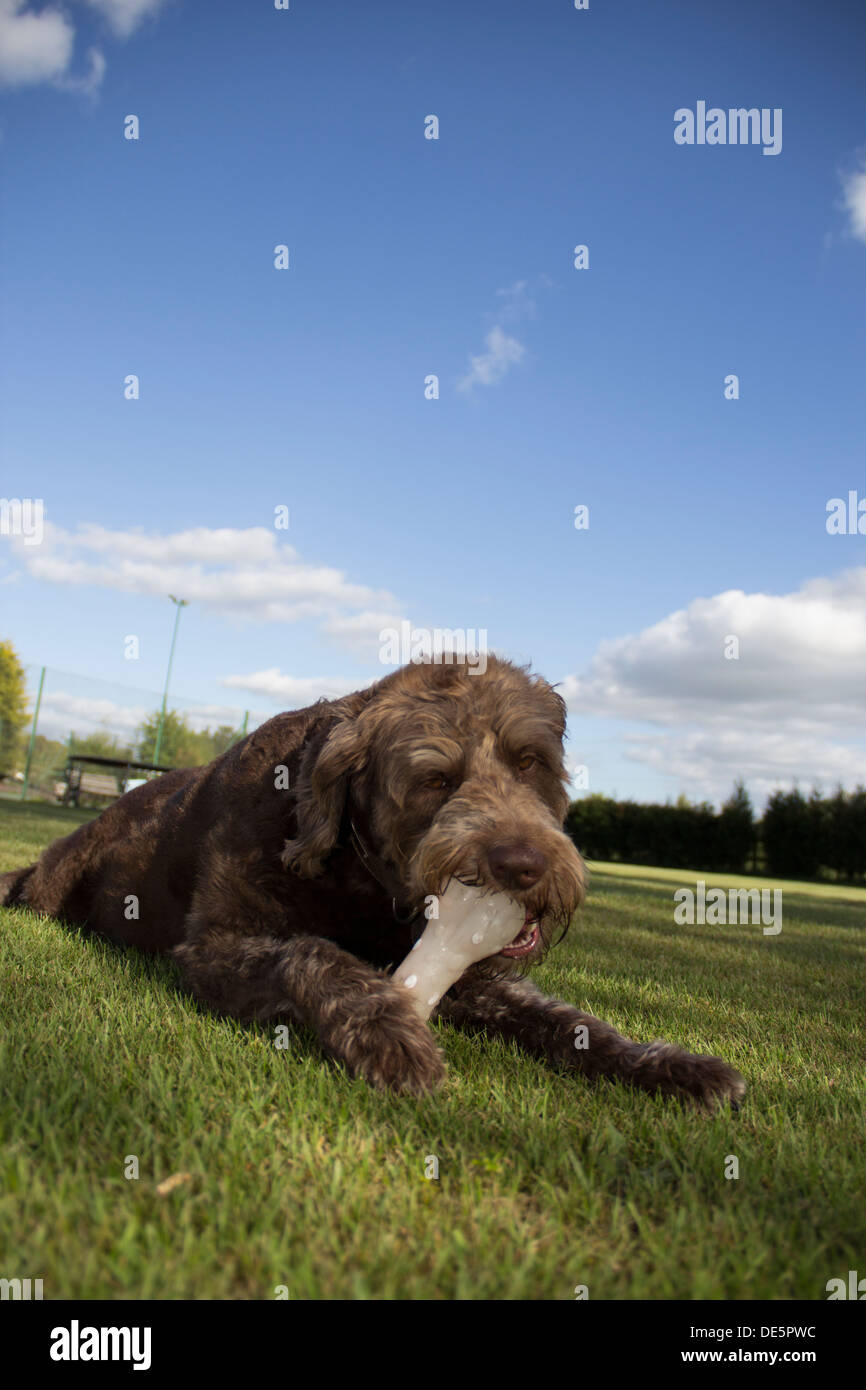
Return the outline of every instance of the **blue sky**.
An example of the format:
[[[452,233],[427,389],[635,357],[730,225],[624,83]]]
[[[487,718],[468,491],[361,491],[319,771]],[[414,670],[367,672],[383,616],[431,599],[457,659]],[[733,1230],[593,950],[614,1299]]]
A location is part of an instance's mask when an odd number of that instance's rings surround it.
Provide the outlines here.
[[[489,648],[535,664],[569,698],[571,762],[587,766],[589,788],[644,799],[722,797],[741,774],[759,803],[774,784],[866,782],[866,534],[828,535],[827,502],[855,490],[865,500],[866,14],[859,3],[600,3],[578,12],[568,3],[302,3],[280,13],[264,0],[79,0],[56,7],[0,0],[3,497],[44,499],[42,544],[0,535],[0,627],[27,663],[147,691],[162,689],[173,617],[168,591],[185,596],[172,686],[179,696],[267,713],[381,677],[378,634],[389,621],[486,631]],[[697,105],[782,110],[782,147],[676,145],[674,112]],[[126,115],[139,116],[140,139],[122,138]],[[289,245],[290,269],[274,269],[276,245]],[[575,245],[589,246],[589,269],[573,268]],[[739,400],[724,399],[726,375],[739,376]],[[589,530],[574,529],[576,505],[589,506]],[[140,399],[123,398],[129,373],[140,377]],[[274,530],[277,506],[290,508],[290,530]],[[439,399],[424,399],[427,375],[439,376]],[[140,638],[139,659],[123,657],[128,634]],[[424,139],[428,115],[439,117],[439,139]],[[724,657],[727,637],[739,638],[738,659]]]

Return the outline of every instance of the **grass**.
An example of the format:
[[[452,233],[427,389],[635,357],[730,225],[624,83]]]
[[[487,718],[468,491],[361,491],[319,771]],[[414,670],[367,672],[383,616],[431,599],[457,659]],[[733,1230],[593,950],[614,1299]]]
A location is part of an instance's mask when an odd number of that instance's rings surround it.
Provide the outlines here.
[[[866,1238],[861,1169],[866,1097],[863,1036],[866,891],[785,883],[782,934],[765,938],[759,926],[674,926],[672,892],[696,875],[596,864],[588,905],[537,977],[540,983],[642,1040],[658,1036],[726,1057],[748,1077],[751,1090],[740,1113],[708,1117],[618,1086],[590,1088],[500,1044],[474,1040],[436,1026],[451,1068],[444,1090],[426,1101],[379,1095],[324,1060],[300,1033],[279,1051],[267,1026],[248,1029],[209,1016],[180,994],[171,964],[124,952],[27,912],[0,910],[1,1075],[0,1276],[43,1278],[45,1298],[271,1299],[281,1285],[296,1299],[573,1299],[575,1285],[588,1285],[590,1299],[824,1299],[826,1280],[863,1267]],[[30,861],[43,846],[93,813],[0,803],[0,870]],[[427,1155],[438,1158],[439,1180],[424,1179]],[[739,1161],[739,1178],[724,1177],[729,1154]],[[139,1161],[138,1179],[123,1176],[131,1155]],[[159,1184],[177,1174],[189,1174],[165,1194]]]

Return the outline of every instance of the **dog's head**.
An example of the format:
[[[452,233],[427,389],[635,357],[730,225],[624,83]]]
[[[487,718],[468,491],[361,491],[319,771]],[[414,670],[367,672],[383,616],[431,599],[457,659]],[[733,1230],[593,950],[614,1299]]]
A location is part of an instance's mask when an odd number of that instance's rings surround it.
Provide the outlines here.
[[[286,845],[284,862],[306,877],[322,873],[325,860],[340,840],[351,835],[371,870],[401,902],[421,906],[426,895],[442,894],[452,878],[506,892],[525,909],[525,929],[501,955],[512,960],[538,959],[559,927],[564,930],[585,895],[586,873],[582,858],[561,828],[568,802],[563,759],[565,704],[547,682],[507,662],[490,657],[484,674],[463,665],[414,664],[403,668],[366,690],[328,707],[322,729],[311,741],[302,760],[296,796],[297,837]]]

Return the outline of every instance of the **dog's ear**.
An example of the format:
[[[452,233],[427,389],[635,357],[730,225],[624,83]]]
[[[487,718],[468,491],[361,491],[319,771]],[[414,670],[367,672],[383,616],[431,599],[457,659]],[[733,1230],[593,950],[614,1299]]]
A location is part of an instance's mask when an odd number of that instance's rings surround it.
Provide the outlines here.
[[[336,844],[342,821],[349,778],[363,769],[367,760],[369,733],[361,728],[356,715],[331,724],[313,737],[302,755],[295,800],[297,831],[296,839],[286,841],[281,863],[304,877],[314,877],[322,872],[325,860]]]
[[[556,689],[546,681],[541,681],[541,688],[548,703],[552,725],[560,741],[564,738],[567,721],[567,705]]]

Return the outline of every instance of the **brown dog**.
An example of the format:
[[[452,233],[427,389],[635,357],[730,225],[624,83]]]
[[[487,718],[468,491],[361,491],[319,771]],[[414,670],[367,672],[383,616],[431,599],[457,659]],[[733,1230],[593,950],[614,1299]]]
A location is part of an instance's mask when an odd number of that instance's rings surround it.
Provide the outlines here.
[[[0,877],[0,903],[19,904],[87,927],[118,943],[173,953],[192,992],[207,1005],[246,1021],[287,1015],[313,1030],[325,1051],[373,1084],[419,1094],[435,1087],[445,1068],[431,1030],[418,1019],[404,990],[385,973],[403,960],[424,924],[424,898],[443,891],[452,877],[506,891],[526,909],[523,930],[500,954],[471,968],[442,1000],[435,1014],[457,1026],[507,1037],[559,1067],[705,1102],[737,1101],[746,1087],[739,1075],[719,1059],[689,1053],[665,1043],[637,1044],[594,1017],[542,994],[521,977],[566,926],[585,895],[585,864],[561,827],[567,804],[563,763],[564,703],[546,682],[507,662],[490,657],[484,673],[463,665],[407,665],[362,692],[275,717],[205,768],[174,771],[125,795],[97,818],[50,846],[35,865]]]

